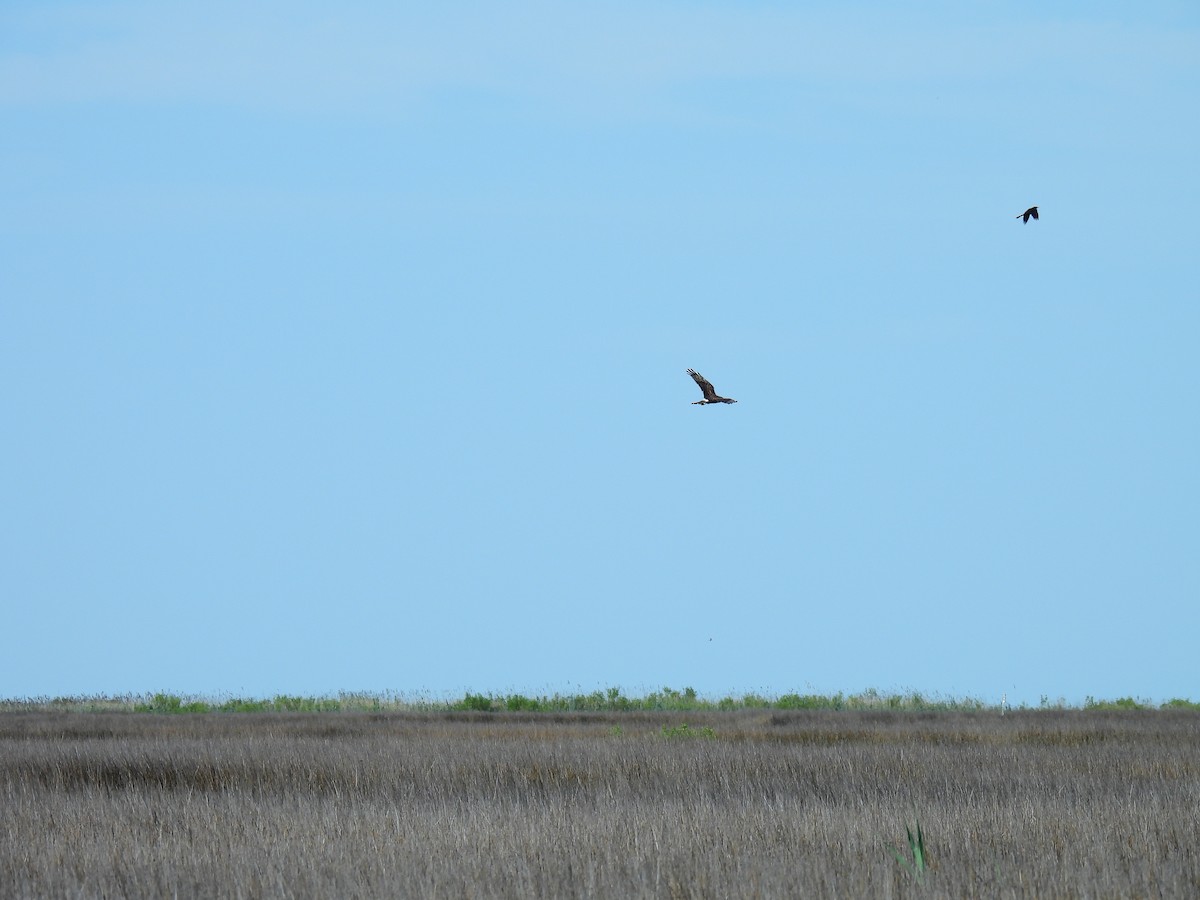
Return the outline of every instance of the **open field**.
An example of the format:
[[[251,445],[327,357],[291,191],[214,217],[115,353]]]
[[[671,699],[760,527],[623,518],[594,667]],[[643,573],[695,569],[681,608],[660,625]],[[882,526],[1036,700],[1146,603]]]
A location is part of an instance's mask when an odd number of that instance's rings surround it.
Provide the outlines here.
[[[19,897],[745,897],[825,896],[1068,897],[1200,896],[1200,715],[1188,710],[1039,710],[1008,713],[743,709],[734,711],[269,713],[170,715],[12,710],[0,713],[0,895]],[[919,818],[931,864],[921,884],[893,855],[892,845],[908,854],[905,830]]]

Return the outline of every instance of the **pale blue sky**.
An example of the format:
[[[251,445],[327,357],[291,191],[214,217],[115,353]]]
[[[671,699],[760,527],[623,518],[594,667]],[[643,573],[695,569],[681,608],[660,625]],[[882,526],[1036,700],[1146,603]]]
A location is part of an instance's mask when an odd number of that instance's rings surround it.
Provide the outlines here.
[[[0,528],[6,645],[0,657],[0,696],[172,691],[191,694],[540,692],[693,686],[704,694],[908,690],[1036,703],[1039,697],[1200,697],[1199,357],[1200,13],[1193,3],[936,3],[897,12],[891,4],[600,3],[418,4],[8,2],[0,10]],[[703,407],[685,368],[700,370],[738,405]],[[1025,226],[1013,217],[1035,203],[1043,217]]]

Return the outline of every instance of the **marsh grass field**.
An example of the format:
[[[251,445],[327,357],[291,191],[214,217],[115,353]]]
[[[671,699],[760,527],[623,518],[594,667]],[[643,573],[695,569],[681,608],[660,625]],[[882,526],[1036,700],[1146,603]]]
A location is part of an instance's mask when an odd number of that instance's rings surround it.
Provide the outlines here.
[[[105,711],[81,713],[30,707],[0,711],[0,895],[7,897],[452,897],[476,898],[577,897],[1200,897],[1200,716],[1193,710],[872,711],[788,709],[577,711],[202,712],[182,715]],[[919,822],[928,859],[924,874],[914,869],[906,832]]]

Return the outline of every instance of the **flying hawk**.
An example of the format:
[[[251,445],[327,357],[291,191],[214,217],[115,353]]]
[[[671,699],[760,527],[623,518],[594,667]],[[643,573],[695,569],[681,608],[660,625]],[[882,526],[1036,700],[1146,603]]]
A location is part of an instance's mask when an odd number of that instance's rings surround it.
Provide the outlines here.
[[[1031,216],[1035,220],[1039,220],[1038,209],[1037,205],[1028,209],[1022,214],[1017,215],[1015,218],[1023,218],[1023,224],[1028,222]]]
[[[700,401],[694,401],[691,405],[704,405],[712,403],[723,403],[727,404],[736,403],[737,401],[733,399],[718,396],[715,391],[711,383],[704,379],[702,375],[689,368],[687,372],[701,389],[704,399]]]

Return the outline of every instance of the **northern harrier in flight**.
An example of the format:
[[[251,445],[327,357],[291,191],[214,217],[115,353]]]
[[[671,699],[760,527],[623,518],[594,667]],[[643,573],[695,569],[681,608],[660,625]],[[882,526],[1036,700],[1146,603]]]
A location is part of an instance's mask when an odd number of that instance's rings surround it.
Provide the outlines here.
[[[704,398],[700,401],[694,401],[691,405],[704,405],[714,403],[723,403],[728,404],[737,403],[734,399],[722,397],[717,395],[711,383],[694,370],[689,368],[687,372],[701,389]]]
[[[1019,218],[1023,219],[1023,224],[1028,222],[1031,217],[1035,220],[1039,220],[1038,209],[1037,205],[1028,209],[1022,214],[1017,215],[1015,218]]]

